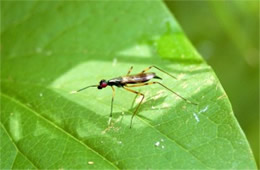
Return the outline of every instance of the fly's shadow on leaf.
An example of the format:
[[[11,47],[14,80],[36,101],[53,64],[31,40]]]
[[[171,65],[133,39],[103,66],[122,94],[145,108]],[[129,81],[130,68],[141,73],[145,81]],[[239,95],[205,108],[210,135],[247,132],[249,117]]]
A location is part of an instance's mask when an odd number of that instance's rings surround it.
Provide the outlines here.
[[[164,102],[167,96],[161,96],[160,92],[159,94],[154,95],[146,98],[146,99],[144,98],[145,101],[141,103],[141,104],[135,116],[137,116],[137,115],[144,119],[149,120],[147,121],[152,121],[152,120],[144,116],[140,115],[137,114],[143,111],[158,110],[168,109],[165,107],[160,106],[164,103]],[[126,112],[133,114],[137,108],[140,101],[137,100],[138,95],[136,95],[129,110]]]
[[[167,97],[168,96],[162,96],[162,93],[158,93],[154,95],[147,97],[144,98],[144,102],[142,102],[135,116],[138,116],[150,122],[152,121],[152,120],[145,116],[139,114],[140,112],[145,111],[149,111],[153,110],[153,111],[157,110],[161,110],[169,108],[170,107],[167,107],[163,106],[164,102]],[[111,121],[111,125],[110,128],[113,127],[121,126],[123,118],[124,118],[124,113],[126,113],[126,115],[128,115],[132,116],[135,111],[137,108],[140,101],[138,101],[138,95],[136,95],[133,100],[131,105],[129,109],[125,112],[113,112],[113,116]]]

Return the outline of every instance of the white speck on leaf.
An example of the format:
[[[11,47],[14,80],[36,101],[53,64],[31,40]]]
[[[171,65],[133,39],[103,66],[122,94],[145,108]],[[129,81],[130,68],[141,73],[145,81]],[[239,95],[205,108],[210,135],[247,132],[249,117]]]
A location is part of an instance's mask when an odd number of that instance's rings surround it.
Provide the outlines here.
[[[163,150],[165,148],[163,144],[162,147]]]
[[[38,95],[41,97],[44,95],[41,93]]]
[[[193,113],[193,115],[195,118],[198,123],[200,121],[198,115],[195,113]]]
[[[194,113],[193,114],[193,115],[197,122],[201,121],[200,120],[198,115],[202,113],[207,111],[208,109],[208,104],[206,107],[198,112],[198,114]]]
[[[95,163],[92,161],[88,161],[89,166],[90,165],[93,165]]]
[[[161,142],[164,142],[164,139],[161,139]]]
[[[157,147],[161,144],[160,143],[158,140],[155,144],[156,148]]]
[[[198,114],[205,112],[208,110],[208,104],[206,107],[198,112]]]

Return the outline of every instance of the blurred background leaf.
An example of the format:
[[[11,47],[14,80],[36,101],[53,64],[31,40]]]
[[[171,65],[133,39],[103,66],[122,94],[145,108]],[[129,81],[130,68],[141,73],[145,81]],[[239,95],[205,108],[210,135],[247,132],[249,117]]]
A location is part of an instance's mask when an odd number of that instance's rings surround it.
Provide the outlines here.
[[[1,145],[1,165],[1,169],[34,168],[53,168],[57,169],[72,168],[107,168],[111,169],[136,168],[195,168],[199,169],[222,168],[244,168],[257,169],[251,150],[243,133],[233,114],[229,101],[223,89],[211,68],[205,63],[186,37],[162,1],[119,2],[83,1],[72,2],[52,1],[47,2],[39,1],[4,1],[1,5],[1,73]],[[166,75],[158,74],[163,78],[163,82],[189,99],[198,102],[198,106],[191,105],[168,93],[157,86],[136,89],[148,96],[134,120],[133,129],[129,129],[130,118],[139,99],[134,100],[134,95],[117,88],[112,125],[107,125],[110,108],[111,90],[107,89],[100,91],[93,89],[73,95],[68,92],[90,84],[96,84],[101,79],[125,74],[131,65],[134,65],[134,74],[153,64],[155,64],[177,76],[179,81],[171,80]]]
[[[191,1],[187,2],[177,1],[166,1],[166,3],[169,8],[175,15],[186,33],[205,60],[211,65],[216,73],[229,97],[235,114],[253,149],[254,154],[259,166],[259,0],[253,0],[251,1]]]

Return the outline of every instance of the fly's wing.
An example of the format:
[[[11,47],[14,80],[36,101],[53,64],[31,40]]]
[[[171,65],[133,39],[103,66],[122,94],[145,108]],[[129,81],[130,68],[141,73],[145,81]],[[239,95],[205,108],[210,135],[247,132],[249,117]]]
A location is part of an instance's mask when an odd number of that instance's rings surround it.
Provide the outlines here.
[[[146,82],[152,79],[153,78],[158,77],[154,74],[156,73],[142,73],[140,74],[139,74],[127,76],[122,77],[122,83],[125,84],[132,84]]]

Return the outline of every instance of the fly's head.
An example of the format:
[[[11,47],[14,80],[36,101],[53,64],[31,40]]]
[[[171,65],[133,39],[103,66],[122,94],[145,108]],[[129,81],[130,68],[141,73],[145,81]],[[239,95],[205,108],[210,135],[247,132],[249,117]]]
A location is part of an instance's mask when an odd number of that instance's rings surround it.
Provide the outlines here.
[[[101,89],[107,87],[108,83],[106,80],[101,80],[99,83],[98,87],[96,88]]]

